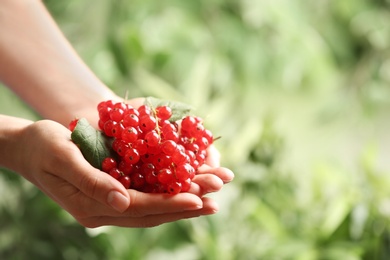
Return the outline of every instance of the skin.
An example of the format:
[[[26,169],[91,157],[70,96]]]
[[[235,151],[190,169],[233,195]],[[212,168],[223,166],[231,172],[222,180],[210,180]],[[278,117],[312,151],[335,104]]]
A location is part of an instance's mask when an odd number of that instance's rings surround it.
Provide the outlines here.
[[[148,194],[125,188],[117,181],[105,173],[93,167],[85,160],[80,151],[70,138],[71,133],[66,126],[76,116],[86,117],[89,122],[97,122],[98,118],[96,107],[100,101],[110,99],[118,101],[122,100],[99,80],[80,58],[63,35],[41,2],[37,0],[0,0],[0,27],[3,31],[0,35],[0,81],[14,91],[45,119],[34,122],[29,120],[0,114],[0,166],[7,168],[27,179],[69,213],[83,226],[92,228],[107,225],[127,227],[153,227],[164,223],[216,213],[218,209],[217,203],[204,195],[213,192],[217,192],[235,177],[230,170],[219,165],[219,154],[213,145],[208,150],[206,164],[201,167],[198,174],[194,179],[189,192],[172,196],[165,194]],[[137,108],[144,101],[141,97],[127,101]]]

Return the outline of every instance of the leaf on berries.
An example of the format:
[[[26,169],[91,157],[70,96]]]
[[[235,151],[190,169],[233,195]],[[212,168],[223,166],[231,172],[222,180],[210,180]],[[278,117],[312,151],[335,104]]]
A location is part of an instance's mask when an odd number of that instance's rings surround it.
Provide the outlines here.
[[[170,107],[172,111],[172,115],[169,120],[169,121],[174,122],[181,119],[186,116],[190,114],[193,109],[193,107],[187,104],[181,102],[166,100],[159,99],[154,97],[147,97],[145,100],[144,104],[154,108],[161,106],[166,106]]]
[[[103,159],[111,155],[110,144],[112,140],[101,132],[92,127],[89,123],[85,118],[79,119],[75,128],[71,135],[72,141],[78,146],[82,153],[84,157],[90,164],[96,168],[101,169],[101,166]]]

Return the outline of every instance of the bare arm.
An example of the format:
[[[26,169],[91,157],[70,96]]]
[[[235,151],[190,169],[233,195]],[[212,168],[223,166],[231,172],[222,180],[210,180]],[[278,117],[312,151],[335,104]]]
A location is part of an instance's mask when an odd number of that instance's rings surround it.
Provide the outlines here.
[[[14,91],[44,117],[53,120],[45,120],[34,122],[18,118],[0,115],[0,167],[6,167],[16,172],[34,184],[71,214],[82,224],[89,227],[112,225],[131,227],[153,226],[172,221],[215,213],[218,208],[214,201],[203,195],[220,190],[224,182],[228,182],[234,177],[230,170],[218,167],[203,167],[200,175],[196,177],[189,193],[172,196],[140,193],[134,190],[127,190],[118,182],[105,173],[93,168],[83,157],[80,151],[70,139],[70,132],[65,126],[76,116],[87,117],[91,123],[97,122],[96,106],[101,100],[120,99],[100,81],[82,61],[62,34],[41,2],[37,0],[0,0],[0,80]],[[130,102],[137,107],[143,99],[137,99]]]
[[[74,117],[80,115],[94,119],[95,115],[91,113],[91,108],[95,108],[98,102],[105,99],[113,99],[117,98],[91,71],[79,57],[59,29],[41,2],[37,0],[0,0],[0,79],[45,118],[52,119],[65,125]]]

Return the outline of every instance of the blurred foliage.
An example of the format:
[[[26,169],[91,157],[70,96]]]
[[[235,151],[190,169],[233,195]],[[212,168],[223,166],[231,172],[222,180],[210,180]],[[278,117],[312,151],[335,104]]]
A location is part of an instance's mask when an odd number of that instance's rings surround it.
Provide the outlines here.
[[[124,229],[107,227],[90,230],[81,227],[57,206],[26,182],[5,171],[1,175],[0,224],[0,258],[11,259],[293,259],[301,260],[322,259],[388,259],[390,255],[390,172],[388,154],[390,144],[388,111],[390,104],[390,0],[298,1],[227,0],[163,1],[45,0],[46,4],[63,31],[92,70],[119,95],[132,97],[148,95],[187,102],[197,108],[196,113],[205,118],[207,127],[222,138],[215,143],[222,153],[222,164],[235,172],[237,178],[219,193],[210,195],[219,202],[221,209],[217,215],[163,225],[150,229]],[[37,119],[36,115],[6,89],[0,89],[0,112]]]

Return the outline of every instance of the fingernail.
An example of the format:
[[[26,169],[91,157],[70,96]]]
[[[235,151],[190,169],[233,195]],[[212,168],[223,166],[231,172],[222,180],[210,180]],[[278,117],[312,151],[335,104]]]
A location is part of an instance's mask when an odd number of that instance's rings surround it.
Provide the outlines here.
[[[107,201],[110,206],[119,212],[124,212],[128,207],[130,202],[128,198],[121,193],[117,191],[110,191],[107,198]]]
[[[193,205],[187,207],[185,210],[198,210],[203,208],[203,203],[199,203],[195,204],[191,204]]]
[[[234,179],[234,175],[233,171],[232,171],[229,169],[225,168],[226,172],[226,176],[227,178],[223,181],[228,182],[229,182],[233,180]]]

